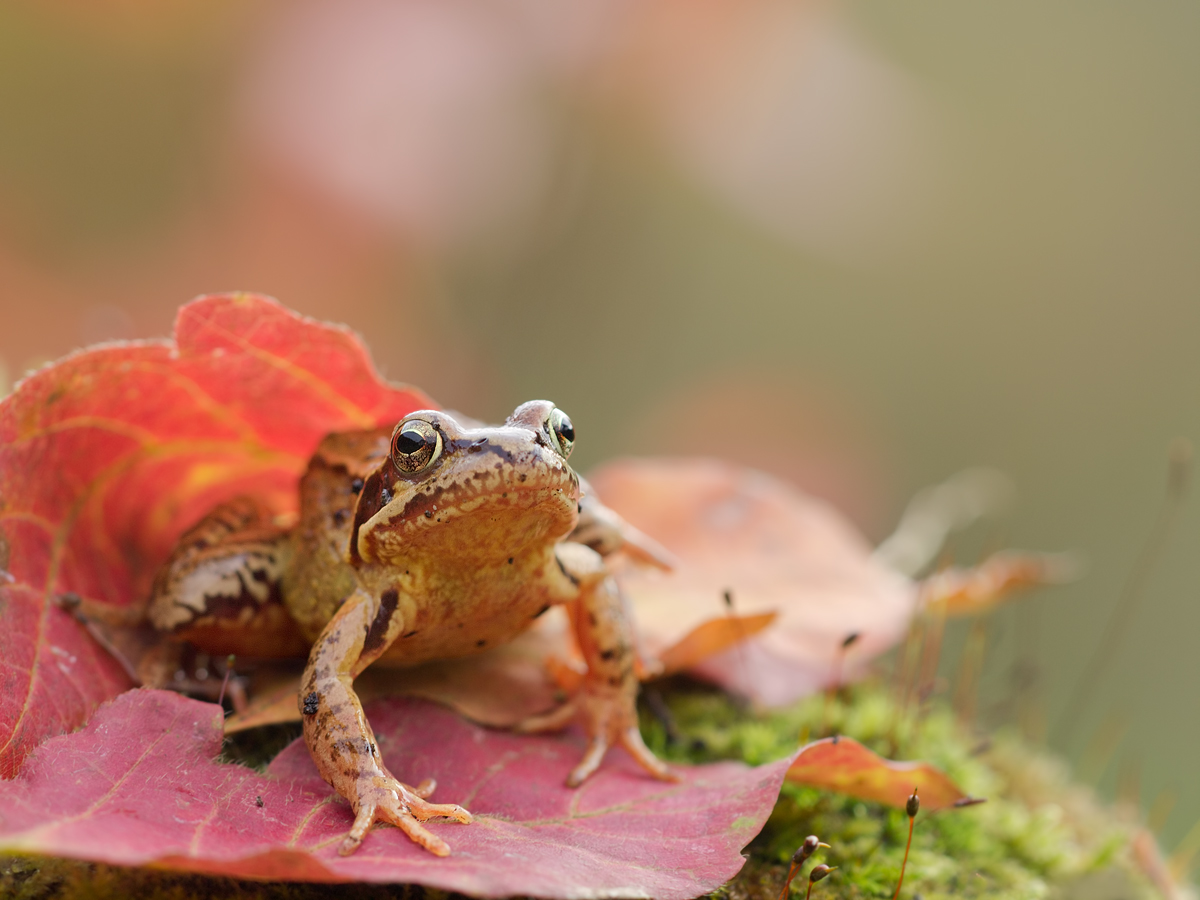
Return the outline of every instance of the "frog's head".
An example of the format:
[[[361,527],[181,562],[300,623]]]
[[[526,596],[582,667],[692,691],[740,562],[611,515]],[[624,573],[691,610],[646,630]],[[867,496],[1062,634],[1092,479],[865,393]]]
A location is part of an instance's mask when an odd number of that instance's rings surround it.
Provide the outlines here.
[[[574,528],[578,516],[579,478],[567,463],[575,437],[571,420],[550,401],[535,400],[520,405],[501,427],[466,427],[446,412],[427,410],[411,413],[393,429],[388,457],[366,480],[358,501],[350,543],[351,558],[355,561],[393,563],[419,555],[439,554],[456,558],[468,554],[510,556],[534,544],[557,542]]]

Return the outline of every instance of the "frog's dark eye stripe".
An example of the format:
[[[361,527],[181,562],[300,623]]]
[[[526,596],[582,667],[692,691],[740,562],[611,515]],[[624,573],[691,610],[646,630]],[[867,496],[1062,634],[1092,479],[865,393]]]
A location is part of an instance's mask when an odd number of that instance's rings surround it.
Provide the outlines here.
[[[391,457],[394,465],[400,472],[409,474],[421,471],[431,465],[439,457],[442,447],[441,436],[431,424],[422,420],[416,419],[402,422],[393,433]]]
[[[564,458],[569,458],[575,439],[575,430],[569,417],[560,409],[554,407],[547,420],[547,427],[552,437],[555,448]]]

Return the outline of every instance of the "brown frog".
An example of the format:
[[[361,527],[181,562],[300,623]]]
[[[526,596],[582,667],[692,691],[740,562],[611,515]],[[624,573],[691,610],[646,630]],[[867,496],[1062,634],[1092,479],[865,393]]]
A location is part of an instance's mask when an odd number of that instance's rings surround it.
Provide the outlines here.
[[[413,788],[386,769],[352,683],[357,675],[381,657],[404,664],[464,656],[512,639],[552,605],[567,603],[587,672],[582,692],[558,709],[517,726],[526,731],[560,728],[579,718],[591,742],[567,781],[575,787],[597,769],[610,745],[620,743],[654,778],[674,778],[640,739],[635,708],[639,662],[628,610],[604,558],[621,550],[642,562],[667,567],[666,552],[598,502],[567,463],[576,436],[570,418],[548,401],[532,401],[519,406],[502,427],[483,427],[442,411],[415,411],[389,432],[380,430],[332,434],[322,442],[301,481],[299,524],[281,530],[253,500],[240,499],[218,508],[185,535],[156,581],[149,613],[155,626],[210,652],[282,657],[311,647],[298,698],[305,741],[321,774],[351,805],[356,819],[339,852],[353,853],[375,821],[390,822],[435,855],[447,855],[449,846],[420,823],[443,815],[467,824],[472,816],[458,805],[429,803],[432,780]]]

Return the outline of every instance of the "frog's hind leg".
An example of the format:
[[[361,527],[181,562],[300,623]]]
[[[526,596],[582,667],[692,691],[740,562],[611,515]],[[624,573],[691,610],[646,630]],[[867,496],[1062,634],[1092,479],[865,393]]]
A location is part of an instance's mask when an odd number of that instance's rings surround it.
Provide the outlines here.
[[[156,576],[147,615],[154,628],[210,654],[273,658],[304,657],[308,647],[281,599],[280,582],[292,551],[287,532],[273,524],[269,512],[253,499],[243,496],[218,507],[183,535],[172,554]]]
[[[604,505],[596,496],[591,484],[581,478],[581,488],[584,492],[579,503],[579,516],[576,527],[567,540],[572,543],[582,544],[596,553],[603,561],[615,555],[623,555],[637,564],[667,571],[674,569],[678,563],[674,555],[655,540],[628,523],[618,514]],[[660,661],[648,655],[636,641],[634,632],[635,659],[634,664],[637,677],[643,681],[658,676],[663,671]],[[593,559],[584,566],[590,571],[596,567]]]

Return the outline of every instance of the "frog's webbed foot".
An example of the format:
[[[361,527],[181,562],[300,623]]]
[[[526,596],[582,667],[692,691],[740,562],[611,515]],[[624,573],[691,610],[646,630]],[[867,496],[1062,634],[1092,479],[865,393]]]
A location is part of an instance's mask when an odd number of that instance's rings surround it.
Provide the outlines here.
[[[591,740],[582,758],[567,777],[567,784],[572,787],[578,787],[600,766],[609,748],[614,745],[621,745],[650,776],[663,781],[678,781],[679,777],[647,747],[642,738],[637,723],[636,707],[632,701],[605,691],[593,692],[586,689],[575,701]]]
[[[579,590],[572,617],[577,642],[587,668],[580,690],[568,703],[548,713],[525,720],[517,727],[523,731],[545,731],[563,727],[576,719],[580,721],[589,739],[587,751],[566,779],[569,786],[578,786],[598,768],[611,745],[622,745],[640,766],[655,778],[671,781],[678,780],[677,776],[647,748],[639,733],[636,700],[639,684],[632,622],[624,599],[597,552],[578,544],[565,544],[558,547],[558,561],[563,572]]]
[[[399,828],[413,841],[437,856],[447,856],[450,852],[449,845],[422,825],[431,818],[446,817],[468,825],[473,817],[467,810],[456,804],[437,804],[426,802],[437,784],[430,778],[415,788],[404,784],[388,774],[377,774],[359,780],[356,786],[355,819],[351,829],[338,849],[339,855],[346,856],[354,853],[376,820],[386,822]]]
[[[581,761],[572,770],[567,779],[567,784],[572,787],[580,786],[600,765],[612,744],[621,745],[646,772],[661,780],[674,781],[679,779],[645,744],[636,723],[636,714],[630,719],[627,702],[621,697],[590,695],[586,693],[561,705],[552,711],[527,718],[513,727],[519,733],[541,733],[562,730],[578,719],[582,719],[589,732],[590,742]]]

